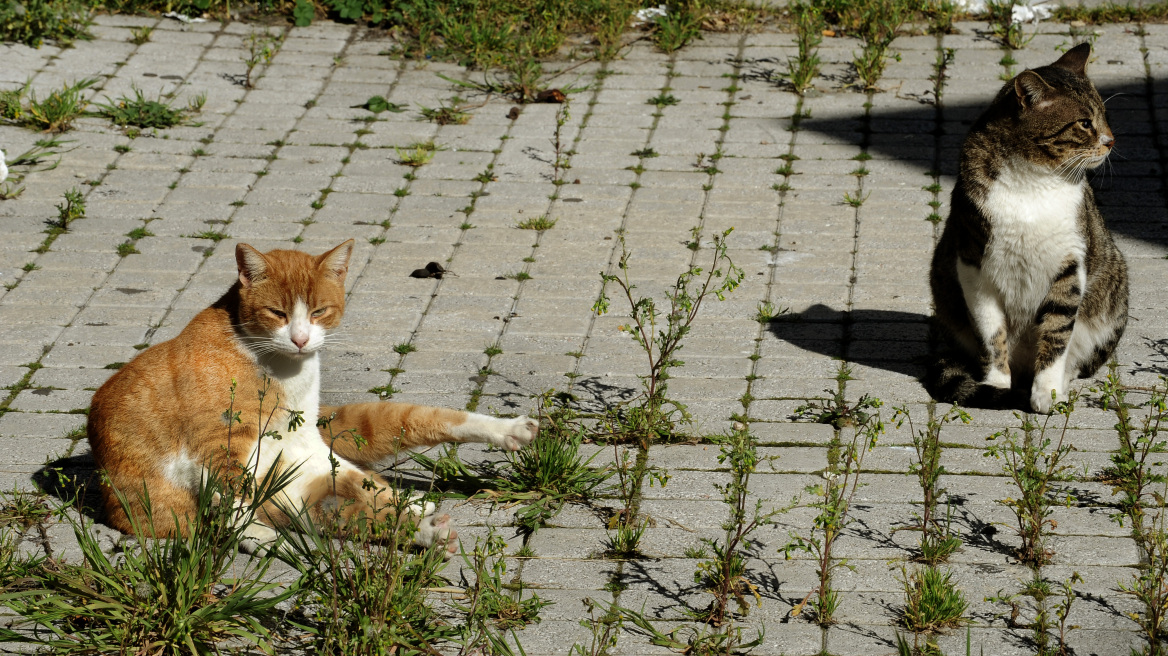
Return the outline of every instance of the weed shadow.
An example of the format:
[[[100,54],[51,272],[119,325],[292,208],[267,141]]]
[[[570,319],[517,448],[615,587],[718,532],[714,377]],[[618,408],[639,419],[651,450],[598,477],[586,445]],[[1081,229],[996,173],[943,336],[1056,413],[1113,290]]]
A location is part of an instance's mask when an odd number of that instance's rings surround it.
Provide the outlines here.
[[[100,480],[95,461],[87,450],[84,454],[60,458],[46,464],[31,475],[32,480],[42,491],[75,508],[88,518],[99,523],[105,524],[105,513],[99,488]]]

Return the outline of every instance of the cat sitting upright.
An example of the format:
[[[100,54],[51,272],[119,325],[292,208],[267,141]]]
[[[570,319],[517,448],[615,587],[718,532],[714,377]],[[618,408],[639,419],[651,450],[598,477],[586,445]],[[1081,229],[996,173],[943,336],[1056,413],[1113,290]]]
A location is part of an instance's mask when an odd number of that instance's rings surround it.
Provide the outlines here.
[[[930,282],[937,321],[958,357],[942,359],[926,376],[926,385],[937,400],[981,406],[1017,405],[1043,413],[1051,412],[1053,397],[1064,401],[1071,379],[1091,376],[1111,356],[1125,328],[1128,308],[1128,275],[1124,258],[1114,243],[1085,178],[1085,171],[1104,162],[1115,143],[1100,95],[1085,74],[1091,46],[1080,43],[1050,65],[1021,72],[1005,86],[972,127],[964,143],[949,217],[933,256]]]
[[[108,380],[94,395],[88,421],[88,436],[97,465],[108,476],[102,488],[109,525],[128,533],[134,528],[112,489],[123,491],[140,526],[145,527],[142,488],[148,490],[157,537],[184,534],[196,508],[196,493],[209,467],[222,473],[245,467],[261,480],[279,456],[280,468],[299,465],[296,477],[283,492],[282,501],[319,519],[322,510],[344,504],[346,515],[381,515],[395,504],[396,494],[383,478],[364,469],[396,451],[446,442],[481,442],[516,451],[536,438],[539,423],[526,417],[504,419],[454,410],[384,402],[329,407],[320,405],[320,351],[342,319],[345,303],[344,283],[354,243],[350,240],[317,257],[296,251],[278,250],[262,253],[244,243],[237,246],[238,281],[215,303],[197,315],[176,338],[146,349]],[[414,542],[424,546],[437,544],[451,554],[457,547],[448,515],[435,516],[433,504],[410,505],[418,529]],[[250,550],[275,538],[273,526],[288,520],[280,507],[265,508],[245,530]],[[360,447],[347,435],[332,441],[338,463],[334,482],[327,437],[317,420],[334,414],[331,435],[352,429],[367,442]],[[229,407],[238,412],[240,423],[232,425],[225,412]],[[280,436],[260,436],[273,428]],[[263,402],[256,392],[267,388]],[[301,421],[290,421],[297,412]]]

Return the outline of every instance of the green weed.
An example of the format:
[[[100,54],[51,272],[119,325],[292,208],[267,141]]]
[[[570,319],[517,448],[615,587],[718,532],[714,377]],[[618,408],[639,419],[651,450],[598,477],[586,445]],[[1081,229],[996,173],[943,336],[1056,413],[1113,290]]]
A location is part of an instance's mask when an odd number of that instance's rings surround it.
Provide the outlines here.
[[[658,48],[667,53],[674,52],[700,36],[701,23],[705,16],[705,0],[672,0],[666,4],[668,12],[656,21],[654,26],[653,39]]]
[[[517,598],[512,597],[503,580],[508,570],[504,554],[505,542],[491,528],[485,540],[477,540],[471,553],[462,550],[461,557],[474,576],[474,580],[465,587],[466,603],[453,605],[467,615],[469,628],[488,622],[503,630],[521,628],[540,621],[539,614],[541,609],[553,603],[542,599],[535,595],[522,599],[522,586],[516,593]]]
[[[433,158],[436,152],[445,148],[437,145],[431,140],[426,142],[415,142],[403,148],[394,147],[398,157],[397,163],[414,168],[420,167],[430,162]]]
[[[809,604],[815,621],[823,627],[831,624],[842,600],[839,591],[832,586],[834,574],[840,568],[854,569],[845,558],[836,558],[833,553],[836,541],[851,521],[852,500],[859,485],[865,456],[876,444],[878,438],[885,430],[878,411],[875,415],[866,415],[862,422],[853,425],[853,435],[850,444],[840,446],[839,462],[822,473],[825,482],[807,487],[806,492],[819,500],[809,505],[819,511],[812,528],[805,534],[791,532],[789,542],[779,550],[787,559],[796,551],[806,552],[815,558],[817,565],[818,584],[791,611],[792,616],[798,616]],[[867,400],[866,406],[877,409],[882,405],[878,399]]]
[[[438,108],[420,107],[420,112],[423,118],[439,125],[462,125],[469,122],[472,115],[465,110],[465,100],[455,95],[448,101],[442,101]]]
[[[21,2],[10,2],[0,5],[0,41],[18,42],[38,49],[45,40],[53,41],[66,48],[77,40],[88,40],[92,38],[90,34],[92,3],[82,0],[25,0]]]
[[[83,92],[97,83],[96,79],[91,78],[64,85],[61,89],[52,92],[42,100],[38,99],[35,91],[28,91],[28,102],[20,114],[19,122],[29,127],[52,133],[64,132],[72,128],[73,121],[83,115],[89,103]]]
[[[248,89],[254,88],[253,74],[256,67],[262,64],[266,65],[270,63],[283,44],[284,34],[273,34],[266,30],[262,33],[251,32],[246,38],[245,43],[249,52],[243,59],[246,69],[243,86]]]
[[[821,61],[818,52],[822,37],[822,31],[825,26],[822,9],[819,3],[809,0],[792,3],[789,8],[794,21],[798,51],[797,57],[788,59],[787,77],[794,90],[801,95],[812,86],[819,71]]]
[[[137,45],[142,45],[150,41],[153,32],[155,28],[151,26],[130,27],[131,35],[127,42]]]
[[[541,216],[527,219],[516,224],[515,227],[519,229],[541,231],[551,230],[557,223],[557,219],[549,219],[545,214]]]
[[[124,96],[105,104],[97,104],[97,114],[111,120],[114,124],[124,127],[131,126],[139,128],[166,129],[182,123],[201,110],[206,100],[206,94],[201,94],[190,100],[186,108],[176,108],[160,94],[156,100],[147,99],[141,90],[134,87],[132,97]]]
[[[989,22],[994,35],[1006,46],[1011,49],[1019,49],[1025,47],[1034,37],[1038,33],[1036,31],[1026,36],[1022,23],[1013,21],[1013,8],[1020,3],[1016,0],[989,0],[986,5]]]
[[[670,93],[664,91],[647,100],[647,104],[651,104],[659,108],[659,109],[668,106],[673,106],[679,104],[680,101]]]
[[[895,409],[894,419],[898,428],[907,420],[912,438],[915,457],[909,467],[909,475],[915,475],[922,492],[921,513],[914,517],[915,523],[910,529],[921,531],[919,559],[932,566],[944,561],[961,546],[961,540],[953,534],[947,516],[943,522],[938,516],[938,508],[941,497],[948,492],[939,486],[939,482],[946,471],[941,462],[942,451],[940,435],[943,426],[957,420],[967,425],[971,419],[966,412],[955,406],[938,418],[930,406],[930,416],[924,430],[916,430],[906,405]]]
[[[915,633],[929,633],[958,626],[963,623],[968,604],[963,594],[952,581],[952,571],[942,570],[932,565],[927,565],[908,572],[904,566],[901,567],[901,582],[905,595],[905,605],[901,612],[900,619],[903,625]]]

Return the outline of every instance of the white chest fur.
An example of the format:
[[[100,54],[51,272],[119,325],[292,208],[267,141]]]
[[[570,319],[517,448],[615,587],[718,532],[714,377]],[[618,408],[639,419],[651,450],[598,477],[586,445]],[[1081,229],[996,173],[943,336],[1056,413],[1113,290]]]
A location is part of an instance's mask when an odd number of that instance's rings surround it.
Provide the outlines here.
[[[262,477],[279,455],[282,466],[299,465],[301,477],[305,474],[319,474],[328,472],[327,448],[321,439],[316,424],[319,415],[320,371],[319,355],[315,353],[307,357],[298,359],[285,358],[280,354],[271,355],[272,360],[266,363],[269,374],[279,385],[281,392],[278,402],[279,408],[290,412],[277,412],[266,430],[279,433],[279,440],[269,436],[257,441],[256,448],[249,457],[249,463],[255,465],[258,461],[257,476]],[[303,422],[293,429],[289,421],[291,411],[298,411]],[[269,395],[268,402],[273,404],[278,401]]]
[[[1087,247],[1078,227],[1078,217],[1083,203],[1085,180],[1071,181],[1025,162],[1016,162],[1005,167],[990,187],[981,209],[991,222],[991,235],[981,267],[981,277],[998,291],[1007,319],[1016,326],[1029,324],[1048,293],[1052,281],[1071,257],[1081,264]]]

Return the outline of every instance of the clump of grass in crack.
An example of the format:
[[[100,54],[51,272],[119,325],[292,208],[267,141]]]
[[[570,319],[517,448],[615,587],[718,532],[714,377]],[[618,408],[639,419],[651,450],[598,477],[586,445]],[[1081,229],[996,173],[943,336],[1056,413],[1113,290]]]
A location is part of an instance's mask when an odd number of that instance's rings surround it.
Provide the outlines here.
[[[815,78],[818,74],[821,61],[818,53],[825,24],[822,9],[819,3],[809,0],[792,3],[789,7],[796,30],[797,57],[788,58],[787,78],[795,91],[801,95],[813,86]]]
[[[946,471],[941,462],[942,451],[940,435],[943,426],[957,420],[967,425],[971,419],[968,413],[955,406],[939,417],[935,416],[932,406],[929,410],[929,418],[924,429],[919,431],[915,427],[907,407],[902,406],[895,409],[894,420],[899,429],[907,420],[912,438],[915,459],[910,463],[908,474],[916,476],[922,492],[921,513],[914,516],[914,524],[907,529],[921,532],[918,559],[931,566],[947,560],[949,556],[961,546],[961,540],[952,532],[948,512],[943,520],[937,515],[941,497],[948,492],[939,486],[939,482]]]
[[[905,604],[900,613],[900,622],[915,634],[930,633],[959,626],[964,623],[964,616],[968,608],[968,603],[963,594],[952,580],[952,572],[932,565],[925,565],[910,572],[902,564],[900,578],[905,594]]]
[[[557,223],[557,219],[550,219],[545,215],[540,215],[542,216],[527,219],[516,224],[515,227],[519,229],[540,231],[540,232],[552,229]]]
[[[1022,435],[1010,430],[1000,431],[986,439],[995,442],[986,447],[983,456],[1003,460],[1002,473],[1015,485],[1020,498],[1007,497],[998,501],[1014,514],[1017,526],[1016,530],[1022,541],[1017,553],[1019,561],[1032,567],[1040,567],[1049,562],[1054,553],[1046,547],[1047,531],[1057,523],[1050,517],[1056,503],[1070,506],[1076,499],[1063,483],[1073,480],[1072,466],[1064,463],[1066,456],[1076,448],[1065,441],[1070,418],[1078,395],[1073,391],[1067,401],[1055,403],[1052,415],[1045,418],[1040,426],[1029,417],[1015,413],[1020,418]],[[1062,415],[1062,430],[1048,426],[1055,415]],[[1057,441],[1048,436],[1048,430],[1059,433]]]
[[[137,45],[142,45],[148,42],[150,42],[152,34],[155,28],[151,26],[130,27],[131,37],[127,41],[132,44]]]
[[[797,506],[796,498],[788,506],[763,510],[763,500],[755,499],[752,510],[748,502],[750,477],[761,462],[771,459],[760,457],[754,438],[745,427],[733,431],[722,440],[718,462],[729,467],[732,480],[726,486],[715,484],[729,510],[729,517],[722,527],[727,531],[723,540],[702,539],[712,555],[698,564],[694,582],[702,583],[714,598],[708,607],[694,615],[697,620],[719,627],[730,622],[729,605],[732,600],[737,604],[739,613],[747,615],[750,605],[748,597],[753,597],[758,605],[761,601],[757,586],[748,578],[744,550],[749,543],[751,534],[763,527],[774,524],[774,517]]]
[[[571,168],[571,154],[568,149],[568,145],[563,134],[563,129],[570,119],[570,101],[566,96],[564,102],[557,107],[552,143],[553,147],[553,175],[552,182],[556,185],[561,185],[567,183],[562,177],[566,171]]]
[[[437,108],[420,106],[420,112],[423,118],[439,125],[463,125],[469,122],[471,115],[466,109],[465,101],[457,95],[446,101],[442,101]]]
[[[86,210],[86,205],[83,194],[75,187],[64,193],[62,202],[57,204],[58,216],[55,220],[47,221],[49,227],[47,231],[51,234],[58,234],[67,232],[72,223],[77,219],[84,218]]]
[[[791,532],[789,542],[779,550],[787,558],[797,551],[808,553],[816,560],[818,584],[791,611],[792,616],[798,616],[809,604],[813,620],[822,626],[831,625],[842,600],[839,591],[833,587],[834,573],[841,568],[854,569],[845,558],[836,558],[833,552],[836,541],[851,521],[852,500],[859,486],[865,456],[875,445],[879,436],[885,431],[878,411],[873,415],[865,415],[862,421],[853,425],[852,441],[846,445],[839,445],[838,464],[822,472],[824,482],[806,488],[805,492],[818,500],[808,505],[819,511],[810,530],[803,534]],[[883,404],[877,399],[869,399],[866,406],[877,409]]]
[[[131,96],[124,96],[104,104],[97,104],[97,114],[106,118],[118,126],[154,129],[162,129],[169,128],[187,121],[189,117],[200,112],[206,100],[206,94],[200,94],[190,100],[185,108],[175,108],[169,100],[160,95],[154,100],[147,99],[141,90],[134,87]]]
[[[113,490],[137,537],[113,559],[105,553],[86,520],[67,515],[83,557],[79,564],[54,562],[23,582],[21,589],[0,595],[0,602],[21,616],[18,624],[38,627],[32,632],[0,628],[0,642],[31,642],[61,653],[118,653],[128,645],[146,645],[162,654],[189,650],[199,653],[212,653],[225,635],[268,652],[272,651],[272,631],[263,622],[272,616],[275,606],[293,595],[297,588],[263,580],[275,557],[270,551],[250,559],[236,560],[237,552],[247,539],[245,532],[265,504],[273,502],[295,475],[295,466],[275,474],[275,468],[260,480],[246,470],[209,470],[197,489],[195,511],[192,516],[155,518],[148,489],[138,493],[142,514],[133,510],[127,491]],[[179,523],[187,537],[162,540],[147,539],[173,523]]]
[[[404,148],[394,147],[398,157],[397,163],[414,168],[420,167],[430,162],[433,158],[435,153],[446,148],[436,144],[432,140],[424,142],[415,142],[408,145]]]
[[[647,104],[651,104],[660,109],[667,106],[677,105],[680,101],[674,96],[666,91],[663,91],[656,96],[652,97],[647,100]]]
[[[89,105],[84,92],[97,83],[96,79],[90,78],[63,85],[61,89],[53,91],[47,96],[39,100],[35,91],[27,90],[27,102],[19,111],[15,121],[27,127],[51,133],[65,132],[72,128],[73,121],[82,116]],[[5,108],[5,113],[12,111]]]

